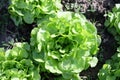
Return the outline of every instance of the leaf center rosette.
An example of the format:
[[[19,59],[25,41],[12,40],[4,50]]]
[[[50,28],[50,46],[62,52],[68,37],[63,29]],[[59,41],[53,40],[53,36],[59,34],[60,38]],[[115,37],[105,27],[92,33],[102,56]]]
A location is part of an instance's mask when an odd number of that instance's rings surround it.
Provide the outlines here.
[[[36,61],[44,63],[45,69],[49,70],[50,72],[55,73],[62,74],[64,78],[72,77],[72,74],[75,74],[80,72],[83,70],[87,69],[89,66],[94,67],[97,63],[98,60],[97,59],[94,55],[97,53],[99,44],[100,44],[100,39],[98,35],[97,36],[97,31],[94,25],[87,21],[85,17],[81,14],[74,13],[70,12],[60,12],[53,15],[47,20],[39,24],[39,27],[33,29],[31,33],[31,46],[32,46],[34,50],[33,53],[33,57]]]

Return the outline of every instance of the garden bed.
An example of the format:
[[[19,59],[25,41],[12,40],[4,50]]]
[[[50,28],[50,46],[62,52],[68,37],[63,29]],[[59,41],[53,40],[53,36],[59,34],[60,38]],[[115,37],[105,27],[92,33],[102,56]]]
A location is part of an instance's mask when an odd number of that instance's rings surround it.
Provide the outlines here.
[[[111,11],[113,7],[114,7],[116,3],[120,3],[120,1],[118,0],[62,0],[61,2],[63,6],[63,10],[66,11],[81,12],[85,15],[88,20],[92,22],[96,26],[98,33],[101,37],[101,43],[99,47],[100,48],[98,53],[97,57],[99,60],[97,66],[93,68],[90,68],[81,72],[80,75],[81,76],[86,80],[89,78],[89,79],[93,80],[97,79],[97,75],[99,71],[102,67],[106,60],[110,59],[112,55],[116,52],[116,49],[118,46],[115,39],[114,39],[113,35],[108,32],[107,29],[104,24],[106,18],[105,18],[104,14],[108,12],[109,11]],[[14,22],[11,20],[10,15],[8,11],[9,1],[5,0],[1,0],[0,3],[0,23],[1,27],[0,32],[0,47],[5,47],[6,49],[10,49],[15,42],[26,42],[30,43],[30,37],[31,31],[35,26],[36,28],[36,24],[26,24],[22,25],[21,24],[22,28],[19,27],[19,28],[15,26]],[[53,75],[52,75],[50,76],[55,76]]]

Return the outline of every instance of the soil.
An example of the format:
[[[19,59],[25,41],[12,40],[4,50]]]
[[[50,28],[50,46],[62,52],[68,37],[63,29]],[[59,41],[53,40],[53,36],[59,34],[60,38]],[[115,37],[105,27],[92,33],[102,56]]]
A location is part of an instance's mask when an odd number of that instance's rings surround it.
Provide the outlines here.
[[[109,10],[114,6],[115,2],[114,0],[62,0],[62,4],[64,5],[63,8],[63,10],[76,11],[76,10],[80,12],[86,13],[87,12],[96,12],[103,13],[108,10]]]
[[[97,78],[97,74],[99,70],[105,62],[106,60],[110,59],[112,55],[114,55],[117,46],[116,41],[115,41],[113,36],[109,33],[104,25],[105,19],[104,15],[107,11],[111,11],[111,10],[114,6],[116,3],[120,3],[120,0],[62,0],[61,2],[63,5],[63,10],[66,11],[81,12],[85,15],[87,19],[94,23],[98,31],[98,33],[101,37],[102,41],[101,45],[99,47],[100,49],[97,56],[98,56],[99,61],[96,67],[92,68],[90,68],[80,73],[80,76],[82,76],[84,80],[88,80],[85,78],[88,77],[91,79],[89,80],[96,80]],[[0,0],[0,28],[1,26],[0,33],[0,47],[2,47],[11,48],[12,44],[12,43],[20,41],[19,42],[27,41],[28,43],[30,38],[30,33],[33,27],[37,25],[34,24],[28,25],[29,24],[21,25],[26,27],[22,28],[16,28],[16,27],[13,22],[10,18],[10,16],[7,9],[8,8],[9,1],[7,0]],[[8,45],[5,45],[6,43]],[[7,1],[8,3],[6,3]],[[4,42],[5,44],[3,44]]]
[[[0,0],[0,29],[1,27],[0,32],[0,47],[11,48],[13,43],[16,42],[29,42],[30,40],[30,36],[31,30],[32,30],[34,26],[37,26],[34,24],[27,25],[29,24],[20,25],[19,27],[16,26],[15,25],[13,21],[11,20],[9,12],[8,13],[9,0]],[[21,25],[22,27],[21,29],[20,27]]]

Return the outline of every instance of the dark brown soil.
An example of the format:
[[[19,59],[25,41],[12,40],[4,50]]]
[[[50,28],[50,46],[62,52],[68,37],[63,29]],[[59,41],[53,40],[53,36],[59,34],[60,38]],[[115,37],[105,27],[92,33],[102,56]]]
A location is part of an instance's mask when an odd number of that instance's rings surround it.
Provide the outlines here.
[[[27,24],[21,25],[22,27],[21,29],[19,25],[19,27],[15,26],[13,21],[11,20],[10,15],[8,11],[9,2],[11,1],[7,0],[0,0],[0,47],[11,48],[13,43],[16,42],[21,42],[25,41],[29,42],[30,38],[30,34],[32,29],[35,25],[33,24],[29,25]]]

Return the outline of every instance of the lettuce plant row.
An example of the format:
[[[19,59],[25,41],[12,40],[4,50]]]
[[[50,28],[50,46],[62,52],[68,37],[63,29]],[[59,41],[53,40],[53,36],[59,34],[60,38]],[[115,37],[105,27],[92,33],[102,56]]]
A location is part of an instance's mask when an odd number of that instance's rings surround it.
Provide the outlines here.
[[[117,52],[113,55],[111,59],[107,60],[106,62],[100,70],[98,74],[98,76],[99,80],[119,80],[120,78],[120,47],[117,47]],[[113,7],[112,12],[109,12],[106,14],[107,18],[105,22],[105,25],[110,33],[113,35],[116,40],[118,44],[118,46],[119,46],[120,46],[120,8],[120,4],[116,4],[114,8]]]
[[[46,76],[40,76],[43,75],[41,74],[46,72],[46,75],[49,73],[60,76],[58,77],[53,77],[53,79],[51,80],[81,80],[79,73],[89,68],[90,67],[95,67],[98,61],[97,57],[96,56],[98,50],[99,50],[98,46],[100,45],[101,41],[100,36],[97,35],[97,30],[94,25],[85,18],[84,15],[78,13],[68,12],[63,12],[61,11],[62,7],[60,3],[60,0],[11,0],[11,1],[10,5],[8,9],[11,16],[11,18],[14,22],[16,26],[18,26],[25,23],[30,24],[35,23],[38,25],[31,32],[30,45],[26,42],[20,43],[15,43],[15,44],[12,49],[5,51],[2,49],[0,49],[0,80],[45,80],[46,78],[45,79]]]
[[[27,24],[31,24],[34,23],[38,26],[34,28],[31,33],[30,44],[26,42],[20,43],[15,43],[15,44],[12,49],[7,50],[5,51],[4,49],[0,49],[0,80],[43,80],[47,79],[44,77],[50,77],[48,76],[41,76],[43,72],[47,74],[50,73],[55,75],[59,77],[53,77],[52,80],[81,80],[79,73],[89,68],[90,67],[95,67],[98,61],[96,57],[97,52],[99,49],[98,47],[101,41],[99,36],[97,35],[97,31],[94,25],[88,21],[86,19],[82,14],[75,13],[69,12],[62,12],[62,7],[60,1],[62,0],[11,0],[10,5],[8,9],[11,17],[16,26],[27,23]],[[120,52],[120,47],[118,47],[117,52],[112,56],[111,60],[106,61],[102,68],[99,72],[98,75],[98,79],[101,80],[119,80],[120,78],[119,74],[120,72],[120,66],[119,62]],[[108,13],[104,15],[107,16],[107,20],[105,21],[105,25],[107,28],[109,32],[113,34],[119,45],[120,45],[120,4],[116,4],[114,8],[113,7],[112,12],[108,12]]]

